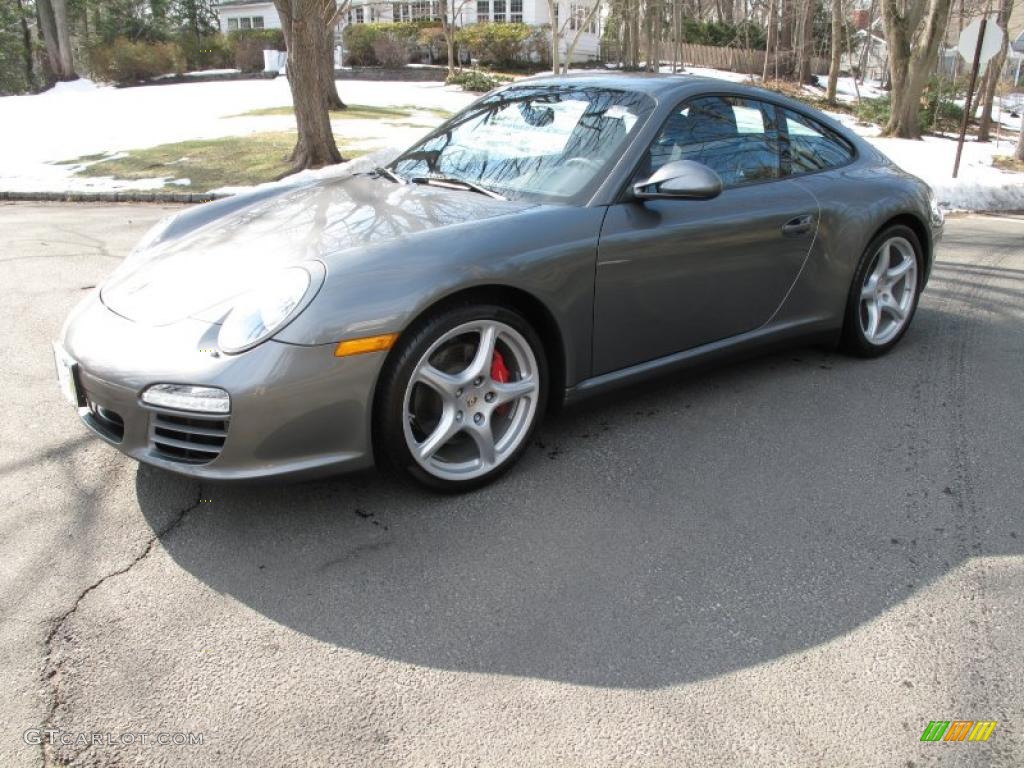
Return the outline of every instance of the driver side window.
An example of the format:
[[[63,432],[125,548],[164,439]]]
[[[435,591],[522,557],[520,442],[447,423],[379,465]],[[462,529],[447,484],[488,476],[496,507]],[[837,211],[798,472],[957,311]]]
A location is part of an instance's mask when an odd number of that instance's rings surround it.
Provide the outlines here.
[[[693,99],[683,104],[668,118],[659,135],[651,146],[640,171],[645,177],[669,162],[680,160],[696,161],[716,171],[722,179],[724,188],[780,178],[782,174],[779,134],[774,122],[774,111],[757,101],[734,96],[709,96]]]

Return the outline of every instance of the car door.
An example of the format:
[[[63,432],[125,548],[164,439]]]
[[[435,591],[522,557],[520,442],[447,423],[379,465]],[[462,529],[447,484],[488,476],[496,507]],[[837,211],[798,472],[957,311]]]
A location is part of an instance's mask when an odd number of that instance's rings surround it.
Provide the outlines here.
[[[774,106],[728,94],[690,98],[671,113],[637,170],[635,180],[641,180],[665,163],[683,159],[698,161],[714,169],[723,179],[723,193],[711,200],[629,200],[610,206],[602,227],[598,252],[595,293],[594,375],[600,374],[754,330],[768,321],[782,302],[799,273],[813,241],[818,223],[818,204],[814,196],[784,176],[780,138]]]

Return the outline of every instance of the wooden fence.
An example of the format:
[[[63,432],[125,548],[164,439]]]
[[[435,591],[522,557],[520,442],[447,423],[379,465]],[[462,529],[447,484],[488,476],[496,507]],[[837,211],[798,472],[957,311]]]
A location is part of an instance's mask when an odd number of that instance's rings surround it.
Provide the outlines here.
[[[684,62],[693,67],[708,67],[712,69],[741,73],[745,75],[759,75],[765,71],[765,51],[748,48],[730,48],[714,45],[695,45],[691,43],[682,43],[681,47]],[[778,71],[781,76],[795,69],[795,54],[791,51],[778,54]],[[828,59],[817,56],[811,56],[811,75],[828,75]],[[605,61],[614,61],[619,57],[616,46],[604,44],[601,50],[601,58]],[[670,64],[669,58],[672,54],[672,41],[664,41],[662,49],[662,66]],[[769,76],[774,75],[775,64],[773,60],[769,69]]]
[[[683,62],[692,66],[713,68],[747,74],[761,75],[764,69],[766,52],[762,50],[758,50],[684,43],[681,45]],[[827,75],[829,68],[829,60],[819,57],[811,57],[811,73],[817,75]],[[793,68],[794,53],[779,53],[778,69],[780,73]],[[769,77],[774,73],[774,61],[769,66]]]

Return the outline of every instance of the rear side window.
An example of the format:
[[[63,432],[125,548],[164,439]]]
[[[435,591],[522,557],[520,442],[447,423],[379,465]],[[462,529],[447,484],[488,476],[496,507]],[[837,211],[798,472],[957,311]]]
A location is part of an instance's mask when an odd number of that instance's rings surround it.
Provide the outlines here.
[[[684,104],[668,118],[661,132],[650,148],[647,159],[641,169],[641,174],[650,174],[666,163],[679,160],[692,160],[710,167],[720,175],[726,188],[778,178],[782,175],[778,134],[774,122],[773,110],[757,101],[732,96],[709,96],[694,99]]]
[[[823,126],[814,121],[788,109],[782,109],[789,141],[792,175],[799,175],[841,166],[851,162],[854,156],[854,150],[847,142]]]

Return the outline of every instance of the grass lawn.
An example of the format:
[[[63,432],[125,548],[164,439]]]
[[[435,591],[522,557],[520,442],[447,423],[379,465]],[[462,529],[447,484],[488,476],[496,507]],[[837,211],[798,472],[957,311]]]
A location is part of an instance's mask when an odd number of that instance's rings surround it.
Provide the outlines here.
[[[350,119],[394,119],[411,117],[414,111],[422,111],[446,119],[453,114],[445,110],[434,108],[427,108],[423,109],[411,106],[383,107],[354,104],[349,104],[346,110],[332,110],[330,114],[331,120]],[[294,110],[292,106],[282,106],[257,109],[238,115],[238,117],[263,116],[294,115]]]
[[[164,177],[169,180],[188,179],[188,184],[166,184],[161,191],[177,191],[204,192],[223,186],[256,184],[274,180],[289,169],[287,159],[295,144],[295,132],[282,131],[206,140],[196,140],[167,144],[131,151],[110,157],[93,155],[63,161],[62,164],[90,163],[77,172],[82,176],[101,177],[111,176],[118,179],[133,180]],[[365,153],[359,150],[347,150],[339,146],[343,155],[347,160]]]
[[[1010,171],[1024,172],[1024,162],[1016,160],[1013,156],[995,156],[993,159],[993,166],[1000,169]]]

